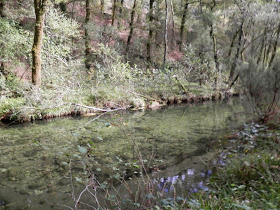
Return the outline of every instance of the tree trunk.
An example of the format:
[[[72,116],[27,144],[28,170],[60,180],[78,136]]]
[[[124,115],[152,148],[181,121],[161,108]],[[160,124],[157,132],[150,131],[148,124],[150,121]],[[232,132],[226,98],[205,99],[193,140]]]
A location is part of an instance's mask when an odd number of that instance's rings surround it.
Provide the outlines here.
[[[264,49],[266,37],[267,26],[266,28],[265,26],[264,33],[263,37],[260,52],[259,50],[259,55],[257,61],[257,65],[261,60]]]
[[[276,53],[278,44],[278,40],[280,35],[280,24],[279,24],[276,37],[276,40],[273,47],[271,58],[269,62],[269,66],[268,64],[269,68],[272,64],[274,60]]]
[[[180,39],[179,46],[179,50],[182,51],[183,40],[185,25],[187,15],[188,7],[189,3],[188,0],[186,0],[183,12],[183,15],[181,20],[180,33]]]
[[[124,0],[122,0],[120,1],[119,10],[119,19],[118,24],[118,28],[119,30],[122,24],[123,16],[123,14],[122,16],[123,10]]]
[[[41,68],[42,62],[41,58],[42,44],[43,34],[45,15],[46,11],[49,0],[34,0],[34,6],[35,10],[36,20],[34,35],[34,40],[32,50],[32,83],[37,86],[40,86],[41,82]]]
[[[146,46],[147,48],[147,61],[150,65],[151,61],[151,43],[153,35],[153,29],[152,31],[153,21],[154,17],[152,16],[154,15],[153,12],[153,8],[154,0],[150,0],[149,3],[149,28],[148,41]]]
[[[164,54],[163,63],[163,67],[165,67],[167,54],[167,50],[168,36],[167,32],[168,26],[168,2],[169,1],[165,0],[165,23],[164,38]]]
[[[235,34],[233,36],[231,44],[229,50],[228,54],[228,58],[230,59],[232,52],[233,46],[234,48],[234,43],[236,38],[239,33],[239,30],[237,30]]]
[[[213,46],[213,55],[216,67],[216,70],[219,71],[219,65],[217,51],[217,44],[215,35],[213,30],[213,26],[211,23],[210,28],[210,36],[212,40]]]
[[[4,10],[5,5],[4,2],[6,0],[0,0],[0,17],[4,18],[5,17]]]
[[[112,14],[112,23],[111,23],[113,27],[115,20],[116,16],[117,4],[117,0],[115,0],[113,1]]]
[[[239,31],[238,43],[237,44],[236,54],[231,67],[229,79],[229,88],[231,88],[238,78],[240,76],[236,75],[235,68],[236,70],[236,68],[239,55],[239,54],[241,47],[242,38],[243,28],[245,18],[243,14],[243,16],[241,22],[240,28]]]
[[[219,64],[217,50],[217,46],[216,39],[213,28],[213,24],[211,24],[210,27],[210,36],[212,40],[213,52],[213,56],[215,63],[217,73],[218,71],[219,73]],[[217,86],[217,76],[215,76],[215,89]]]
[[[160,9],[161,11],[160,6],[160,1],[162,0],[156,0],[155,3],[156,3],[154,21],[155,21],[155,25],[161,25],[160,20],[159,22],[159,18],[161,14]],[[161,42],[161,28],[160,30],[158,26],[155,30],[155,45],[157,49],[160,48]]]
[[[89,73],[90,72],[92,71],[92,67],[91,54],[90,39],[88,29],[88,24],[90,20],[91,16],[91,0],[86,0],[86,14],[84,28],[85,26],[85,66]]]
[[[173,4],[173,0],[170,0],[171,13],[172,21],[172,39],[171,44],[172,48],[171,46],[172,50],[173,50],[176,44],[175,39],[175,24],[174,17],[175,17]]]
[[[133,34],[134,26],[134,22],[135,12],[137,4],[137,0],[134,0],[133,8],[131,14],[131,19],[130,24],[129,28],[130,26],[130,31],[128,36],[126,50],[126,54],[127,54],[129,50],[130,44]]]

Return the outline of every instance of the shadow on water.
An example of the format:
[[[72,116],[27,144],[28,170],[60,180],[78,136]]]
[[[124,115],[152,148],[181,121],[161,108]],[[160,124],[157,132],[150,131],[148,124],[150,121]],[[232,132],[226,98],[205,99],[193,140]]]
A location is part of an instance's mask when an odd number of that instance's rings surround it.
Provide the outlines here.
[[[172,191],[174,182],[184,191],[187,186],[190,191],[207,190],[204,181],[212,172],[205,170],[205,164],[211,164],[214,154],[208,151],[211,143],[223,133],[239,126],[247,120],[246,116],[240,113],[244,110],[238,98],[227,102],[208,102],[204,104],[181,105],[171,106],[155,111],[136,112],[106,115],[99,118],[67,118],[21,125],[16,125],[0,129],[0,209],[51,209],[50,203],[62,203],[73,207],[73,202],[68,193],[71,189],[70,177],[74,177],[77,182],[87,178],[89,170],[97,176],[101,182],[109,179],[116,174],[129,178],[140,172],[136,168],[139,152],[146,162],[153,156],[150,173],[154,180],[158,180],[158,188],[165,186],[165,191]],[[88,164],[84,159],[90,156],[91,160]],[[69,168],[69,160],[71,160],[71,172]]]

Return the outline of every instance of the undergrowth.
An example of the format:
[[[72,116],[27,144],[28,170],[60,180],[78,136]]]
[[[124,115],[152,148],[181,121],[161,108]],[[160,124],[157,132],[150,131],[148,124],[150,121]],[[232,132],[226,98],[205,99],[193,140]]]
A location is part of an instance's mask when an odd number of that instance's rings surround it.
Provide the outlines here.
[[[247,128],[239,133],[240,140],[238,139],[235,146],[230,149],[226,150],[228,159],[225,167],[218,168],[216,173],[212,177],[209,183],[210,192],[200,192],[194,195],[193,194],[194,204],[188,207],[195,209],[280,209],[280,135],[279,130],[264,130],[257,132],[256,125],[249,127],[252,129],[251,133],[245,132]]]

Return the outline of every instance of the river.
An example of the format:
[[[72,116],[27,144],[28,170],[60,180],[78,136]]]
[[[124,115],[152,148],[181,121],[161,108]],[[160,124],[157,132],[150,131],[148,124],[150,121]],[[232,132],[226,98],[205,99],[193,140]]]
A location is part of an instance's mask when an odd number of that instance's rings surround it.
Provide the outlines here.
[[[187,184],[191,190],[205,189],[201,179],[195,181],[194,174],[197,173],[202,177],[208,176],[211,172],[201,170],[204,166],[212,161],[212,153],[208,151],[212,144],[223,134],[241,125],[248,120],[239,99],[235,98],[227,102],[220,101],[197,104],[189,104],[170,106],[157,110],[138,111],[106,114],[99,116],[54,119],[54,120],[0,127],[0,209],[67,209],[66,205],[73,208],[74,202],[68,192],[72,191],[73,187],[80,186],[93,173],[101,183],[107,180],[112,180],[117,176],[129,179],[142,173],[139,169],[142,163],[151,163],[147,169],[154,179],[159,179],[159,189],[163,183],[178,181],[183,190]],[[166,191],[171,191],[168,187]]]

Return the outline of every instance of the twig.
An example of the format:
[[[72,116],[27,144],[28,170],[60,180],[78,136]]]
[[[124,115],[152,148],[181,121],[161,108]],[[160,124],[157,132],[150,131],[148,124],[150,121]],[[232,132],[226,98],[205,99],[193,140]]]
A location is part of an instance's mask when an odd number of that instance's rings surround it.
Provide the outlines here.
[[[78,198],[75,203],[75,209],[77,209],[77,205],[78,205],[81,198],[84,192],[87,191],[88,184],[81,193],[80,193]]]
[[[128,108],[124,108],[110,109],[103,109],[95,107],[88,106],[80,104],[71,103],[70,105],[75,106],[83,107],[85,108],[94,110],[104,112],[111,112],[123,110],[125,110]]]
[[[75,201],[76,200],[75,195],[75,191],[73,183],[73,180],[71,167],[72,159],[70,159],[69,164],[70,175],[70,179],[72,190],[72,195],[71,196],[74,200]]]
[[[23,74],[21,75],[20,79],[21,81],[23,77],[26,72],[30,67],[30,64],[25,70]]]

